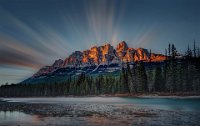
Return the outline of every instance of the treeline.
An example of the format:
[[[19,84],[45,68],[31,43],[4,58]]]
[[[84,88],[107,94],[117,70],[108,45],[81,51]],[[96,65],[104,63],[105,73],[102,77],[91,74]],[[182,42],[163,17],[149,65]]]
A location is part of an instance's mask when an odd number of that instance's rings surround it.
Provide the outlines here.
[[[165,51],[168,58],[166,61],[158,63],[146,62],[125,63],[121,67],[121,73],[117,76],[98,74],[100,75],[93,76],[83,73],[78,76],[70,76],[65,82],[55,83],[26,84],[22,84],[2,85],[0,88],[0,97],[10,97],[45,96],[54,96],[85,95],[89,95],[112,94],[121,94],[128,93],[132,94],[143,93],[155,93],[159,92],[166,93],[171,93],[171,94],[179,92],[190,92],[198,94],[200,93],[200,58],[199,51],[192,51],[189,47],[185,55],[180,58],[180,56],[177,56],[177,52],[174,45],[169,44],[169,49]]]
[[[0,88],[0,97],[13,97],[36,96],[57,96],[80,95],[95,95],[106,94],[129,93],[133,94],[138,93],[147,93],[164,92],[168,93],[185,92],[193,92],[200,93],[200,58],[192,58],[190,59],[172,60],[168,60],[163,63],[160,63],[155,66],[150,63],[146,67],[143,62],[140,62],[132,64],[124,64],[124,65],[119,76],[105,75],[91,76],[83,73],[77,77],[69,77],[66,82],[49,84],[44,83],[38,84],[22,84],[2,85]]]

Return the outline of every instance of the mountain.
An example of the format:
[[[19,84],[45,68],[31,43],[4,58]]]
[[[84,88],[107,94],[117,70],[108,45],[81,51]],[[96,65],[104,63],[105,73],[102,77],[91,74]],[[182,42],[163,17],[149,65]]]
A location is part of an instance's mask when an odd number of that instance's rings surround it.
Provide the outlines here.
[[[106,44],[102,46],[97,47],[95,46],[88,50],[80,51],[76,51],[74,52],[65,59],[64,60],[60,59],[56,60],[53,64],[52,66],[46,66],[42,68],[30,78],[32,79],[36,79],[55,76],[59,77],[64,76],[78,74],[82,72],[88,73],[92,73],[109,72],[119,71],[120,67],[121,64],[125,62],[133,63],[139,61],[150,62],[159,62],[165,60],[166,60],[166,56],[165,56],[161,54],[150,53],[147,49],[141,48],[134,48],[128,47],[127,42],[123,41],[118,44],[116,48],[115,48],[109,44]]]

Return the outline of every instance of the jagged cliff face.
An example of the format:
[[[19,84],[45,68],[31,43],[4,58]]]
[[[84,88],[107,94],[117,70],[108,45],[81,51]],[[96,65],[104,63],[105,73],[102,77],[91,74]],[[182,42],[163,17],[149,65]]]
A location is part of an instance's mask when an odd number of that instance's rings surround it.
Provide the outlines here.
[[[101,62],[104,63],[109,63],[110,60],[111,62],[114,57],[114,48],[109,44],[107,44],[101,47],[100,48],[102,56],[102,58]]]
[[[79,51],[75,51],[75,52],[71,54],[68,58],[66,58],[64,62],[63,67],[71,66],[75,66],[79,65],[82,61],[83,53]]]
[[[33,75],[33,77],[36,76],[44,75],[52,72],[59,68],[62,68],[63,66],[64,61],[61,59],[59,59],[55,61],[52,66],[46,66],[40,69],[37,73]]]
[[[127,62],[145,61],[149,62],[150,61],[156,62],[166,60],[166,56],[159,54],[149,53],[147,49],[142,48],[138,48],[136,49],[128,47],[128,46],[124,40],[117,45],[116,49],[112,48],[114,47],[109,44],[106,44],[102,46],[98,47],[95,46],[90,49],[91,50],[80,51],[76,51],[69,56],[64,61],[60,59],[55,61],[55,63],[51,66],[47,66],[43,68],[37,73],[35,75],[41,74],[45,74],[56,70],[57,68],[70,67],[81,67],[93,65],[106,64],[116,63]]]
[[[128,49],[128,48],[127,44],[123,41],[121,42],[117,45],[116,50],[117,56],[121,59],[123,59],[126,54],[126,53]]]
[[[65,60],[63,65],[64,67],[71,66],[82,66],[93,65],[97,65],[102,63],[107,64],[111,61],[112,61],[115,56],[115,50],[110,44],[106,44],[103,46],[97,47],[93,47],[89,50],[86,50],[82,52],[78,51],[77,51],[73,53],[67,58]]]
[[[112,48],[114,47],[109,44],[106,44],[102,46],[98,47],[95,46],[90,49],[91,50],[86,50],[82,52],[78,51],[75,52],[67,58],[66,58],[64,63],[64,67],[69,66],[85,66],[90,65],[107,64],[121,62],[121,61],[126,62],[144,61],[161,61],[166,59],[166,57],[162,55],[151,54],[151,57],[147,49],[139,48],[136,49],[128,47],[128,46],[124,40],[117,45],[116,49]]]

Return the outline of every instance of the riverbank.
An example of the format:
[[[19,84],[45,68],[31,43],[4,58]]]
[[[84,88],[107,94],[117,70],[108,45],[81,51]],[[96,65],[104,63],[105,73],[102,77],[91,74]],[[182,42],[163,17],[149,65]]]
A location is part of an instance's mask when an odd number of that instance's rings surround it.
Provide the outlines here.
[[[92,95],[83,95],[85,96],[74,95],[58,96],[29,96],[27,97],[34,98],[41,98],[56,97],[54,98],[59,97],[59,98],[62,97],[67,97],[71,98],[76,97],[74,98],[85,97],[131,97],[136,98],[134,97],[145,98],[200,98],[200,93],[196,92],[182,92],[170,93],[162,92],[158,92],[156,93],[124,93],[118,94],[120,93],[114,94],[108,94]],[[28,98],[24,96],[22,97],[0,97],[0,99],[7,98]]]
[[[200,92],[176,92],[172,93],[162,92],[157,92],[153,93],[133,93],[117,94],[107,94],[103,96],[109,96],[124,97],[164,97],[162,98],[167,97],[200,97]]]
[[[197,126],[200,124],[200,111],[184,111],[177,109],[179,108],[169,110],[159,109],[159,107],[150,107],[147,105],[135,104],[131,102],[129,103],[124,103],[124,100],[131,100],[129,99],[119,98],[113,97],[115,98],[96,97],[91,100],[91,97],[87,98],[71,98],[66,102],[60,102],[69,98],[40,98],[36,99],[26,98],[22,98],[22,100],[16,99],[15,101],[11,98],[9,102],[4,101],[0,101],[0,112],[4,113],[2,119],[0,116],[0,125],[35,125],[87,125],[91,126],[110,125],[122,126],[131,125],[140,125],[147,126],[151,125],[158,126],[175,126],[177,125],[186,126],[190,125]],[[16,112],[25,113],[33,118],[34,122],[27,121],[23,122],[16,120],[10,120],[10,122],[4,122],[6,116],[5,115],[12,112]],[[123,104],[115,102],[120,100]],[[148,103],[149,102],[154,99],[148,99]],[[61,99],[57,101],[55,101],[56,99]],[[146,101],[147,99],[141,99]],[[45,102],[48,101],[48,103]]]

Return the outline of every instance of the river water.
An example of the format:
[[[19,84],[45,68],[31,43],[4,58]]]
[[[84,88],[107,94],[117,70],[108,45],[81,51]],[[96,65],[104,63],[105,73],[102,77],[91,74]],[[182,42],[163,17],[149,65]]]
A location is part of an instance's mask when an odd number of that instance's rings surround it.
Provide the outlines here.
[[[64,104],[94,104],[123,104],[133,104],[141,106],[148,107],[155,109],[159,109],[181,111],[193,111],[197,112],[198,110],[200,113],[200,98],[184,98],[180,97],[164,98],[150,98],[152,97],[147,98],[143,98],[135,97],[137,98],[121,97],[79,97],[71,98],[59,97],[56,97],[52,98],[4,98],[3,100],[10,102],[16,102],[35,103],[44,103],[57,104],[55,103]]]
[[[67,97],[57,97],[51,98],[47,97],[49,98],[4,98],[0,99],[2,100],[0,104],[3,104],[4,101],[14,103],[18,103],[39,104],[61,104],[65,105],[74,104],[79,105],[84,104],[85,106],[94,104],[98,106],[99,105],[118,105],[123,106],[130,105],[134,105],[134,107],[142,109],[146,109],[146,108],[157,111],[165,111],[170,112],[191,113],[200,113],[200,98],[189,98],[177,97],[167,98],[145,97],[141,98],[137,97],[133,98],[127,97]],[[81,118],[77,118],[80,120],[78,122],[75,118],[54,117],[50,117],[41,119],[39,115],[31,114],[27,114],[23,112],[17,111],[0,111],[0,125],[17,125],[15,124],[25,125],[29,124],[36,125],[46,125],[48,124],[53,125],[57,125],[56,121],[60,121],[64,122],[63,125],[65,124],[69,124],[70,121],[73,121],[72,125],[81,125],[80,122]],[[195,125],[197,124],[197,126],[199,122],[196,122]],[[107,124],[111,124],[109,123],[104,123]],[[77,121],[78,123],[75,122]]]

